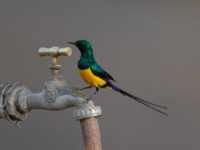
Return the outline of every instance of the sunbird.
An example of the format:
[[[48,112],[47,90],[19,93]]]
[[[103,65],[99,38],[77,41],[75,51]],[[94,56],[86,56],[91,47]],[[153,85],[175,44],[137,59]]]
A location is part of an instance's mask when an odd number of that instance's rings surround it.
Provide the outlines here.
[[[92,46],[89,41],[83,40],[78,40],[74,42],[67,42],[74,45],[80,50],[81,56],[78,62],[78,68],[80,75],[82,78],[89,86],[79,89],[81,90],[91,88],[93,87],[97,89],[95,90],[94,94],[96,94],[99,90],[99,88],[110,89],[111,89],[122,94],[122,95],[127,96],[144,105],[156,111],[165,115],[167,115],[166,113],[158,109],[167,109],[167,107],[155,104],[151,102],[144,100],[125,91],[118,87],[112,83],[113,81],[116,82],[116,80],[98,64],[95,59]]]

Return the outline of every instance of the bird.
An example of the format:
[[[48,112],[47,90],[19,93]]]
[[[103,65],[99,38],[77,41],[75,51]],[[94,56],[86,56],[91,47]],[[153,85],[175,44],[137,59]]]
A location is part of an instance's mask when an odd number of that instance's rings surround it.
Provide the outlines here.
[[[89,86],[79,89],[81,90],[88,89],[94,87],[95,89],[94,95],[95,94],[99,91],[100,87],[102,89],[111,89],[122,94],[122,95],[127,96],[132,99],[156,111],[162,114],[167,116],[168,114],[161,110],[159,109],[167,109],[167,107],[156,104],[146,100],[140,98],[123,90],[112,82],[116,82],[116,80],[98,64],[94,56],[94,54],[92,46],[89,41],[85,40],[78,40],[74,42],[68,42],[68,43],[76,46],[79,50],[81,54],[80,58],[78,62],[78,69],[79,73],[82,78]]]

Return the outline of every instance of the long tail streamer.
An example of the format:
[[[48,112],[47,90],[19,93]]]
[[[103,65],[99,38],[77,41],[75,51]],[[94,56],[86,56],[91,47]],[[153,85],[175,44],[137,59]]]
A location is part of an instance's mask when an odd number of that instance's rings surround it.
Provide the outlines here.
[[[159,108],[163,109],[167,109],[167,107],[159,105],[153,103],[142,99],[127,92],[112,84],[113,83],[108,83],[108,87],[109,86],[114,90],[121,93],[122,95],[127,96],[144,105],[158,112],[167,116],[169,115],[164,112],[158,109]]]

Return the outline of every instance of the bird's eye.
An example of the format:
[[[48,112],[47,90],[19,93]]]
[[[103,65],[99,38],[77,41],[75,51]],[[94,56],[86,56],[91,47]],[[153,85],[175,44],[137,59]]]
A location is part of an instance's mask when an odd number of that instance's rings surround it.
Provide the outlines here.
[[[77,43],[79,46],[83,46],[83,43],[79,42]]]
[[[82,46],[80,47],[84,47],[83,48],[87,45],[84,43],[79,44]]]

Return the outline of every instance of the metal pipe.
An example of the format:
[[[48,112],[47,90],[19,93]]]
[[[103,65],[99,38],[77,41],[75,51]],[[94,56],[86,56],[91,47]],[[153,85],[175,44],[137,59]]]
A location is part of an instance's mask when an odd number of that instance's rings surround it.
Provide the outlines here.
[[[84,142],[85,150],[102,150],[101,137],[99,128],[98,119],[94,117],[91,117],[86,119],[80,120],[80,122],[82,133],[83,140]]]
[[[91,101],[89,101],[83,105],[80,105],[78,109],[74,111],[74,117],[75,119],[80,121],[81,128],[83,140],[85,148],[85,150],[102,150],[101,138],[98,121],[97,117],[101,115],[102,115],[101,107],[97,106],[94,106],[93,102]]]

